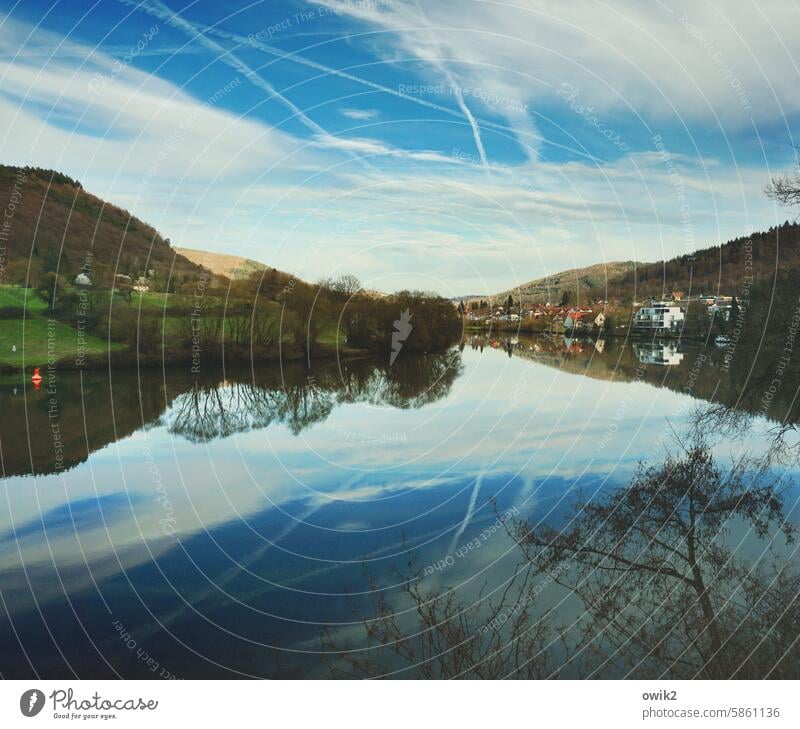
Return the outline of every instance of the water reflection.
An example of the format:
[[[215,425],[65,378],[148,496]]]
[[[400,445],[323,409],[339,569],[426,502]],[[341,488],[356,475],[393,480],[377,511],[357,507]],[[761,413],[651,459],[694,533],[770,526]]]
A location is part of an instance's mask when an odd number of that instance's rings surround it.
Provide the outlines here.
[[[652,364],[660,366],[672,366],[680,364],[684,358],[684,354],[680,351],[680,343],[674,340],[667,340],[664,341],[635,342],[633,345],[636,355],[641,363],[646,364]]]
[[[175,397],[169,413],[165,416],[170,432],[181,435],[194,442],[203,442],[256,428],[265,428],[275,423],[287,424],[292,433],[297,434],[314,424],[325,421],[338,404],[366,402],[374,405],[401,408],[419,408],[446,396],[461,370],[460,358],[456,350],[441,354],[409,357],[390,366],[368,361],[318,365],[311,370],[295,367],[258,374],[252,381],[242,382],[227,378],[221,382],[193,383],[188,390]]]
[[[400,358],[391,366],[371,360],[320,361],[310,369],[293,363],[258,370],[230,369],[223,373],[210,372],[199,378],[179,369],[163,372],[152,370],[99,373],[63,372],[44,390],[33,389],[23,381],[0,385],[0,410],[5,416],[0,424],[3,476],[63,472],[86,460],[89,454],[138,430],[165,423],[171,433],[199,443],[277,424],[285,425],[296,435],[314,424],[326,420],[337,405],[361,403],[398,408],[419,408],[445,397],[461,372],[460,353],[454,349],[441,353]]]
[[[498,599],[519,562],[519,548],[497,524],[498,513],[541,526],[570,524],[576,494],[583,491],[591,502],[629,483],[638,462],[660,460],[664,439],[701,400],[736,403],[735,394],[720,366],[724,352],[686,344],[682,362],[668,367],[645,364],[625,341],[519,337],[494,340],[472,338],[444,356],[398,357],[394,365],[364,361],[217,373],[199,379],[181,371],[59,375],[55,394],[0,382],[0,406],[14,417],[0,420],[4,499],[0,501],[0,674],[18,676],[149,677],[149,668],[119,639],[119,623],[164,669],[178,676],[321,676],[334,658],[320,636],[327,627],[337,646],[348,642],[358,649],[368,644],[356,616],[373,613],[372,588],[376,584],[391,611],[413,608],[413,596],[396,580],[411,551],[423,568],[425,593],[455,585],[459,599],[482,609],[469,620],[489,621],[481,593]],[[552,622],[529,633],[531,650],[552,642],[561,623],[571,624],[586,610],[570,587],[550,580],[536,594],[536,609],[525,620],[551,612]],[[570,656],[580,642],[574,633],[572,645],[550,653],[549,663],[530,664],[537,674],[576,675]],[[57,468],[52,421],[58,421],[62,464]],[[625,675],[624,663],[616,659],[603,675]],[[720,601],[733,588],[715,580]],[[780,575],[790,590],[790,574]]]
[[[786,509],[787,483],[752,461],[740,458],[730,467],[717,464],[707,443],[697,434],[691,444],[654,466],[642,467],[625,488],[586,494],[574,502],[574,511],[551,523],[536,519],[511,521],[502,513],[497,517],[521,551],[522,560],[507,581],[471,603],[425,569],[409,569],[402,578],[402,599],[389,602],[378,587],[372,591],[373,607],[361,626],[373,651],[359,652],[330,632],[328,644],[338,651],[337,669],[347,676],[375,677],[389,674],[427,678],[632,678],[725,679],[795,678],[800,661],[800,572],[793,558],[797,530]]]

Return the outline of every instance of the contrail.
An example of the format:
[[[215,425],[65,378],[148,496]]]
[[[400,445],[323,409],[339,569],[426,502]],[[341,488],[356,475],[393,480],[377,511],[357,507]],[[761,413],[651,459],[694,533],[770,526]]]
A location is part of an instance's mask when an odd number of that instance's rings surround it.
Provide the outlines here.
[[[467,120],[471,128],[475,144],[483,167],[488,167],[488,161],[477,121],[464,100],[462,89],[456,82],[450,70],[441,61],[434,61],[435,65],[444,73],[450,86],[454,93],[457,103]],[[421,24],[430,31],[430,25],[426,15],[417,0],[413,1],[419,13],[421,20]]]
[[[465,517],[458,530],[454,536],[448,549],[447,554],[452,554],[456,549],[458,541],[465,531],[473,515],[477,498],[485,471],[481,471],[476,479],[474,488],[470,499]]]
[[[488,168],[488,160],[482,140],[478,123],[463,99],[463,94],[461,88],[455,81],[451,73],[442,64],[437,64],[444,72],[450,84],[454,91],[458,105],[462,110],[468,121],[472,130],[474,140],[483,166]]]
[[[282,60],[290,61],[364,86],[390,95],[446,114],[453,117],[462,118],[462,113],[444,105],[402,92],[398,90],[342,70],[333,68],[288,51],[282,51],[257,40],[216,28],[208,26],[200,29],[208,35],[212,35],[232,41],[241,45],[248,46]],[[480,123],[485,127],[518,134],[542,142],[541,135],[512,128],[506,125],[484,119],[480,119]],[[475,117],[476,125],[479,120]]]
[[[281,94],[268,82],[263,79],[249,66],[214,40],[205,35],[202,27],[197,26],[178,15],[158,0],[147,0],[140,2],[133,0],[118,0],[123,4],[143,10],[166,23],[184,32],[201,43],[207,48],[218,54],[221,61],[246,77],[252,84],[273,96],[291,110],[305,126],[318,134],[328,136],[328,132],[310,118],[290,100]]]
[[[205,34],[204,28],[187,21],[158,0],[118,0],[124,4],[142,10],[186,33],[193,39],[199,40],[204,46],[218,54],[221,61],[243,75],[256,87],[270,94],[292,112],[302,124],[323,138],[339,138],[335,135],[330,133],[314,121],[289,99],[281,94],[268,82],[259,76],[257,72],[231,52]],[[358,161],[368,169],[375,170],[374,166],[364,156],[345,148],[345,153],[353,159]]]

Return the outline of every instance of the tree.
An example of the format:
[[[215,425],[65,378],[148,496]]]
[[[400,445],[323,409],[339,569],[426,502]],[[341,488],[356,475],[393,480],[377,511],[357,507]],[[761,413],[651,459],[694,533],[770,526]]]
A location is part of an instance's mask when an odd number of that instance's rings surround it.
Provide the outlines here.
[[[573,303],[573,299],[572,292],[567,289],[561,291],[560,304],[562,306],[569,306]]]
[[[514,302],[511,294],[509,294],[507,298],[506,305],[507,310],[509,310],[514,306]]]
[[[576,504],[575,513],[563,528],[519,524],[516,535],[528,559],[541,573],[559,573],[558,582],[572,591],[585,607],[582,646],[606,661],[626,660],[632,667],[654,666],[657,671],[677,677],[731,678],[763,677],[768,669],[780,675],[790,671],[800,651],[796,644],[787,654],[757,655],[764,646],[755,639],[760,625],[761,598],[755,594],[766,585],[752,561],[742,558],[724,542],[726,530],[739,523],[762,539],[780,530],[789,544],[794,541],[794,531],[783,513],[784,484],[760,465],[743,459],[726,468],[719,467],[701,438],[654,466],[641,466],[630,485]],[[747,593],[757,601],[748,604]]]
[[[43,273],[57,272],[59,268],[59,258],[57,253],[52,248],[48,247],[44,257],[42,269]]]
[[[630,483],[577,502],[560,527],[512,520],[507,512],[496,519],[522,551],[522,559],[510,577],[495,588],[462,597],[442,581],[444,573],[433,564],[421,570],[412,559],[386,583],[402,588],[399,596],[370,576],[371,613],[360,617],[369,648],[354,650],[329,629],[323,641],[337,654],[332,669],[335,675],[378,677],[393,673],[431,678],[538,678],[617,675],[640,678],[792,678],[800,659],[800,574],[789,553],[771,557],[761,544],[744,554],[740,535],[767,540],[778,549],[781,532],[790,545],[796,533],[783,512],[785,485],[758,464],[743,459],[729,467],[717,467],[709,448],[698,438],[656,466],[642,466]],[[569,606],[566,625],[557,624],[553,601]]]
[[[38,283],[36,292],[38,297],[44,301],[49,309],[54,309],[60,282],[58,276],[53,269],[45,272]]]
[[[331,287],[334,292],[347,297],[350,297],[355,295],[362,291],[362,287],[359,279],[355,276],[348,274],[346,275],[342,275],[335,279],[331,283]]]
[[[532,619],[527,609],[520,609],[520,605],[530,607],[536,603],[537,596],[530,570],[520,570],[487,611],[484,599],[476,602],[461,600],[454,589],[429,586],[423,580],[424,570],[409,557],[405,572],[395,570],[394,581],[400,585],[403,600],[409,608],[399,611],[391,605],[375,579],[370,576],[370,597],[374,611],[373,615],[363,617],[361,622],[370,650],[355,650],[341,642],[335,632],[329,628],[323,635],[323,646],[336,656],[330,666],[333,677],[370,678],[389,674],[426,679],[541,679],[559,677],[559,634],[548,619]]]
[[[771,199],[785,206],[796,206],[800,205],[800,172],[796,172],[790,175],[773,177],[769,183],[765,186],[765,193]]]
[[[295,345],[304,349],[309,359],[313,356],[319,335],[321,320],[323,316],[323,299],[316,294],[318,290],[306,284],[298,282],[293,289],[285,294],[283,298],[285,306],[284,324],[291,335]]]

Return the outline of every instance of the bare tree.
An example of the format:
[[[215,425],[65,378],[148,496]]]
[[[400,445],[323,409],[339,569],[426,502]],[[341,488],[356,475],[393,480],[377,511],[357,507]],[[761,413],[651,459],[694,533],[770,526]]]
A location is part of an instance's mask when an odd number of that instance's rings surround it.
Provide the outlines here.
[[[349,297],[359,293],[362,291],[362,285],[358,278],[353,275],[347,274],[346,275],[342,275],[330,282],[330,287],[337,293]]]
[[[749,529],[760,539],[782,532],[786,543],[794,541],[794,532],[783,512],[783,484],[762,465],[742,459],[726,470],[719,467],[703,442],[695,442],[657,466],[642,467],[628,486],[576,505],[575,514],[564,528],[518,524],[516,535],[528,560],[540,571],[552,571],[556,565],[567,563],[572,567],[557,579],[582,602],[585,611],[581,628],[580,651],[599,673],[613,665],[625,664],[634,675],[664,675],[687,678],[764,677],[758,673],[769,662],[773,670],[785,675],[800,656],[798,635],[780,651],[759,657],[759,670],[751,666],[764,620],[755,620],[769,602],[763,602],[773,587],[762,564],[747,559],[726,545],[725,534],[734,528]],[[798,573],[787,563],[771,575],[773,583],[794,584]],[[798,594],[782,607],[798,620]],[[771,619],[777,626],[780,612],[771,611]]]
[[[401,578],[402,592],[390,596],[371,578],[371,614],[359,616],[367,642],[354,648],[339,641],[334,631],[327,632],[322,643],[337,654],[332,666],[333,675],[362,676],[411,675],[427,678],[545,678],[566,676],[656,678],[792,678],[800,664],[800,574],[787,549],[796,536],[783,511],[784,482],[772,476],[764,462],[738,461],[728,468],[719,467],[704,442],[695,439],[658,465],[640,468],[631,483],[578,503],[562,527],[519,522],[508,526],[509,534],[522,550],[523,560],[501,594],[480,594],[474,599],[458,598],[454,590],[424,577],[411,563]],[[556,623],[557,601],[540,599],[542,585],[551,583],[569,609]],[[742,546],[742,533],[763,541],[750,553]]]
[[[360,617],[368,647],[355,650],[340,641],[334,631],[326,630],[322,645],[336,656],[330,666],[333,677],[366,678],[394,676],[430,679],[494,679],[499,678],[540,679],[558,676],[564,648],[561,636],[553,627],[553,621],[547,610],[534,619],[530,610],[536,601],[537,591],[530,565],[521,565],[499,593],[494,595],[480,593],[473,602],[459,598],[455,590],[426,585],[420,567],[410,558],[404,573],[394,572],[402,584],[400,594],[403,605],[400,609],[392,604],[374,577],[370,576],[370,596],[373,614]]]
[[[790,175],[773,177],[769,183],[765,186],[765,192],[769,198],[785,206],[796,206],[800,205],[800,172],[796,172]]]

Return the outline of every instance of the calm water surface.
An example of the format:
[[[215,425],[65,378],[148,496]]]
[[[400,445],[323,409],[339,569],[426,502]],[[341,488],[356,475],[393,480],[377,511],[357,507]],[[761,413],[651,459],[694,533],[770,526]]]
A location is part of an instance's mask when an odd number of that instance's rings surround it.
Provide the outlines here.
[[[329,661],[319,643],[324,628],[356,649],[364,645],[356,614],[367,611],[365,566],[392,601],[399,592],[393,569],[412,555],[434,581],[456,587],[464,599],[504,583],[520,556],[497,519],[497,513],[552,523],[564,518],[572,496],[625,485],[640,460],[659,460],[674,431],[681,431],[696,405],[711,400],[734,406],[718,352],[693,345],[598,343],[551,339],[475,340],[446,355],[399,358],[393,367],[372,362],[320,363],[310,371],[298,366],[214,373],[200,380],[179,372],[63,373],[37,391],[13,377],[0,381],[2,472],[0,514],[0,671],[4,676],[81,677],[326,676]],[[572,608],[553,592],[551,602],[566,614]],[[729,455],[745,445],[734,441],[724,444]],[[770,422],[761,419],[755,429],[764,433]]]

